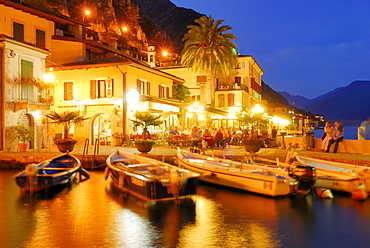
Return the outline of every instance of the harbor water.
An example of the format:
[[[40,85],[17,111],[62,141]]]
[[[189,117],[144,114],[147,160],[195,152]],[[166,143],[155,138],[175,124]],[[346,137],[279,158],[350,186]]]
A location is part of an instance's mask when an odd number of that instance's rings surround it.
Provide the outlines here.
[[[90,180],[64,188],[57,188],[46,193],[36,193],[32,195],[22,191],[15,185],[13,176],[18,171],[0,171],[0,247],[6,248],[25,247],[35,248],[84,247],[196,247],[310,247],[370,247],[370,200],[356,201],[346,194],[336,195],[334,199],[326,200],[320,199],[311,194],[306,197],[291,197],[271,198],[232,189],[207,185],[200,185],[197,196],[181,200],[178,204],[173,201],[150,202],[146,203],[119,191],[108,181],[104,180],[103,172],[92,172]]]

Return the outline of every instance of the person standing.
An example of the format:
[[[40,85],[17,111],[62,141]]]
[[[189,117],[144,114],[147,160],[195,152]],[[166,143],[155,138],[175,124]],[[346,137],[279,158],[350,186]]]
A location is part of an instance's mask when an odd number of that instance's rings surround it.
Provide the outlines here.
[[[326,150],[326,152],[329,152],[330,150],[331,145],[335,143],[335,144],[334,148],[333,153],[336,153],[338,149],[339,142],[340,142],[343,140],[344,136],[344,131],[343,127],[340,122],[336,121],[334,124],[335,127],[333,131],[333,138],[329,141],[328,146]]]
[[[333,129],[330,121],[328,121],[325,123],[324,132],[324,137],[322,141],[322,145],[321,147],[323,152],[327,150],[330,140],[332,140],[333,136]]]

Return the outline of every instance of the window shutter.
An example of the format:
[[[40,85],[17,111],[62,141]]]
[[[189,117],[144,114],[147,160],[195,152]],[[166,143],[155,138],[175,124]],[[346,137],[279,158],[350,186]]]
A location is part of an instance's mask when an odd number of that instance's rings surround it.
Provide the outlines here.
[[[45,31],[44,31],[37,29],[36,30],[36,46],[43,48],[45,48]]]
[[[166,97],[164,98],[170,98],[169,91],[170,93],[170,91],[169,87],[166,87]]]
[[[90,80],[90,99],[96,99],[96,80]]]
[[[162,98],[163,97],[162,92],[162,88],[163,88],[160,84],[159,86],[159,97]]]
[[[114,80],[112,79],[108,79],[107,82],[106,93],[106,97],[109,98],[113,97],[113,90]]]
[[[13,38],[20,41],[24,41],[24,25],[19,23],[13,22]]]
[[[64,82],[64,99],[65,101],[72,100],[73,100],[73,82]]]
[[[229,107],[233,107],[235,104],[235,95],[233,93],[229,93],[231,94],[228,94],[228,105]]]
[[[138,78],[137,83],[137,90],[139,94],[142,94],[141,89],[141,82]]]
[[[150,82],[148,82],[146,83],[147,87],[147,95],[150,95]]]

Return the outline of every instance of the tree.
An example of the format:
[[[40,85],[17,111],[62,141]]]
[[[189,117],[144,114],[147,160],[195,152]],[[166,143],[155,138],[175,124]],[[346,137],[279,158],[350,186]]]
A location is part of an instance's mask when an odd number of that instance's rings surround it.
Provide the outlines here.
[[[138,126],[143,128],[142,138],[145,140],[148,138],[150,138],[150,134],[148,130],[148,127],[153,126],[153,127],[161,125],[163,122],[163,121],[159,119],[163,116],[160,115],[156,116],[150,113],[143,113],[138,111],[136,112],[135,112],[134,116],[136,120],[130,120],[136,128]]]
[[[207,75],[207,82],[201,84],[201,97],[206,96],[206,100],[200,100],[208,105],[214,106],[215,77],[219,75],[223,75],[228,76],[235,68],[237,61],[237,57],[236,52],[237,48],[233,40],[237,38],[231,33],[227,33],[226,31],[234,29],[227,25],[220,26],[225,20],[219,20],[215,21],[212,16],[203,16],[194,21],[199,25],[188,25],[188,32],[184,35],[183,40],[185,42],[182,54],[181,63],[192,71]]]
[[[82,115],[81,115],[79,111],[58,113],[57,112],[52,110],[45,116],[50,119],[52,120],[50,121],[54,124],[63,126],[63,139],[68,139],[69,137],[68,136],[69,130],[73,124],[80,124],[88,118],[87,118]]]
[[[183,84],[178,84],[174,86],[174,98],[179,100],[183,100],[190,96],[190,91],[188,87]]]

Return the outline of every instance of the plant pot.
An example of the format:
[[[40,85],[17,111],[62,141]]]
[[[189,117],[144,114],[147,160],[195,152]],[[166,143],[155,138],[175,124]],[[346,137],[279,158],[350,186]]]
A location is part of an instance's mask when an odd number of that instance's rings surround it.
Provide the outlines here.
[[[136,147],[139,152],[146,153],[150,152],[152,149],[152,147],[154,143],[152,142],[139,142],[134,144],[136,144]]]
[[[113,138],[113,145],[116,146],[121,146],[123,141],[123,139],[115,138]]]
[[[28,147],[28,143],[18,143],[20,153],[21,152],[26,152]]]
[[[73,142],[69,143],[55,143],[57,147],[60,152],[64,153],[68,151],[68,152],[72,152],[76,143],[76,142],[71,143]]]
[[[250,143],[244,144],[244,147],[247,152],[258,152],[260,150],[262,143],[260,142],[256,142],[258,143]]]

